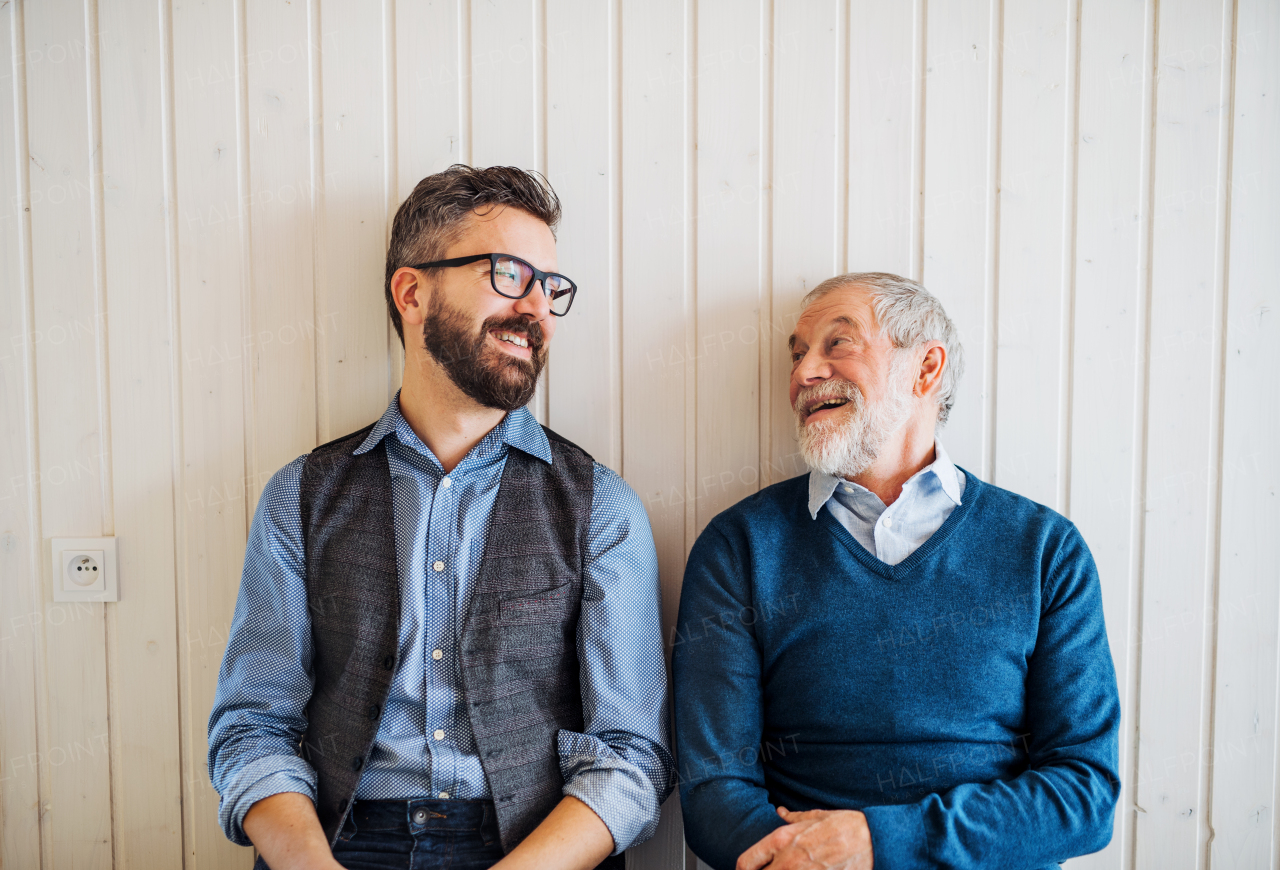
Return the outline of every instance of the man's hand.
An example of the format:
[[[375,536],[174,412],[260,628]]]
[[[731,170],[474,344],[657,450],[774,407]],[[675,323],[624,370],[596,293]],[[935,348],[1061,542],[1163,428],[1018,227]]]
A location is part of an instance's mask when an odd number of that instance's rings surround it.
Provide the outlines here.
[[[871,870],[873,863],[871,836],[864,813],[850,810],[793,812],[779,806],[777,812],[788,824],[763,838],[739,857],[735,870],[758,870],[767,866],[772,870]]]

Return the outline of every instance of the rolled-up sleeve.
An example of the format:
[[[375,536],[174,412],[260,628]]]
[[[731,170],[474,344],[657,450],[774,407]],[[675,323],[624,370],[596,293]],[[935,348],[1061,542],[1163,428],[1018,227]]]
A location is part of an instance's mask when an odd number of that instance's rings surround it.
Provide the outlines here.
[[[298,792],[315,799],[316,779],[314,770],[296,751],[307,725],[305,709],[312,692],[310,623],[306,607],[304,555],[298,505],[302,457],[276,473],[264,490],[251,527],[238,599],[218,680],[217,691],[209,723],[209,775],[221,798],[219,821],[228,838],[241,845],[250,845],[241,825],[253,803],[281,792]]]
[[[583,801],[603,820],[614,840],[616,854],[649,838],[657,828],[661,805],[673,788],[674,764],[669,747],[669,693],[662,641],[657,561],[651,529],[639,498],[620,477],[596,463],[582,605],[577,634],[585,733],[560,731],[558,749],[565,793]]]

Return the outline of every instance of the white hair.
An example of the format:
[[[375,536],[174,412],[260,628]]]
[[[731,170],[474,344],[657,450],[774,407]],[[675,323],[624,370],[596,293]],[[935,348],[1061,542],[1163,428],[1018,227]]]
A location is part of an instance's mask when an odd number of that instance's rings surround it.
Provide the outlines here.
[[[963,373],[964,359],[958,332],[939,301],[919,283],[890,273],[862,272],[839,275],[821,282],[802,299],[802,310],[832,291],[854,286],[863,287],[871,293],[873,309],[881,332],[900,350],[908,350],[936,340],[945,348],[946,358],[937,395],[939,426],[946,423],[954,403],[958,383]]]

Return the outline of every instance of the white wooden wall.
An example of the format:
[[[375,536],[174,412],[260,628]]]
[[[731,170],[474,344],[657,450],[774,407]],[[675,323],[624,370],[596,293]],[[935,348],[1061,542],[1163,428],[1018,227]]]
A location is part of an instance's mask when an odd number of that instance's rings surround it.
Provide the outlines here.
[[[1277,750],[1280,602],[1280,182],[1280,4],[1273,0],[356,0],[0,0],[0,868],[248,868],[251,854],[224,841],[205,769],[206,725],[254,503],[269,474],[300,453],[375,418],[398,384],[399,349],[384,316],[381,273],[390,215],[420,177],[458,161],[542,169],[565,200],[559,261],[585,288],[558,336],[538,414],[623,474],[647,504],[659,545],[668,621],[676,610],[684,554],[711,516],[762,485],[800,473],[786,401],[786,341],[804,290],[842,270],[887,270],[924,279],[961,328],[970,367],[945,441],[956,460],[983,477],[1055,507],[1080,525],[1098,560],[1123,704],[1123,795],[1111,847],[1071,868],[1279,868]],[[48,538],[102,534],[120,538],[119,604],[52,604]],[[674,800],[654,841],[633,852],[633,868],[689,867]]]

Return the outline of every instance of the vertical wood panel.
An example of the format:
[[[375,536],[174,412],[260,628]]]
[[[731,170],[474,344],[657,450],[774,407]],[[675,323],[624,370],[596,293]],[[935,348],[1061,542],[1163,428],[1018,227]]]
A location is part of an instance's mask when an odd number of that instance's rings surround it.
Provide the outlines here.
[[[159,6],[104,0],[99,7],[102,106],[102,152],[108,344],[110,363],[114,531],[119,540],[120,602],[109,606],[113,807],[116,870],[182,865],[175,586],[172,401],[167,237],[161,99],[162,54]]]
[[[244,376],[252,339],[244,320],[244,277],[248,271],[243,243],[252,204],[241,196],[240,170],[249,158],[242,148],[236,108],[244,69],[237,52],[235,12],[231,5],[175,4],[173,11],[175,173],[178,251],[177,273],[180,320],[181,446],[178,559],[180,690],[183,736],[184,870],[247,868],[253,863],[252,850],[230,844],[217,824],[219,800],[207,773],[207,725],[236,598],[246,539],[251,478],[246,466]]]
[[[465,89],[469,88],[471,71],[460,56],[462,16],[462,6],[470,0],[433,3],[401,2],[396,7],[395,87],[397,100],[395,123],[398,136],[398,185],[395,206],[404,199],[422,178],[458,162],[470,163],[463,125],[463,99]]]
[[[622,464],[628,481],[645,504],[655,536],[663,598],[664,635],[675,623],[685,556],[692,542],[686,535],[686,511],[692,514],[687,438],[693,433],[689,412],[695,363],[689,359],[687,330],[695,314],[692,275],[694,226],[689,207],[696,166],[692,163],[695,47],[692,42],[692,0],[658,0],[621,3],[621,248],[622,382]],[[633,867],[643,870],[685,867],[684,848],[678,796],[667,801],[656,837],[630,852]]]
[[[12,4],[0,11],[0,115],[7,120],[0,138],[0,576],[0,610],[8,617],[0,627],[0,695],[4,701],[0,721],[0,867],[41,868],[43,846],[49,848],[40,810],[41,785],[48,786],[47,765],[33,765],[47,748],[39,739],[43,732],[37,700],[44,669],[42,634],[56,611],[44,605],[38,492],[33,489],[36,453],[34,407],[33,299],[30,290],[30,220],[26,183],[29,171],[26,143],[27,128],[24,95],[26,66],[20,6]]]
[[[475,166],[512,165],[527,169],[537,169],[539,120],[537,116],[540,48],[534,38],[539,26],[536,0],[496,0],[471,3],[471,156]]]
[[[249,135],[248,193],[251,215],[249,348],[245,358],[252,370],[252,417],[248,420],[252,479],[252,507],[271,474],[317,444],[316,389],[316,320],[315,251],[316,217],[313,210],[308,6],[301,2],[281,5],[246,2],[245,98],[244,119]]]
[[[388,241],[394,212],[422,178],[456,163],[471,163],[470,135],[468,126],[472,68],[468,25],[470,0],[451,0],[429,3],[385,1],[394,7],[393,21],[394,57],[383,61],[393,65],[394,115],[386,120],[392,125],[395,144],[394,182],[386,216]],[[391,394],[400,387],[404,364],[403,351],[388,322],[388,342],[391,347],[389,385]],[[381,254],[385,259],[386,245],[382,245]]]
[[[694,349],[697,367],[697,527],[699,532],[713,516],[758,489],[759,459],[759,346],[743,340],[759,331],[761,305],[767,303],[769,289],[762,274],[763,230],[770,180],[763,159],[768,75],[771,50],[770,3],[766,0],[727,5],[699,4],[697,8],[697,207],[696,215],[697,335]]]
[[[90,68],[96,35],[87,24],[85,5],[64,1],[25,5],[33,269],[36,333],[50,340],[35,342],[38,415],[48,423],[39,427],[41,528],[46,537],[102,535],[104,531],[103,455],[102,404],[107,399],[99,392],[99,342],[104,339],[97,289],[94,186],[100,183],[94,172],[98,135],[90,125]],[[46,752],[50,789],[46,801],[60,810],[50,817],[53,867],[104,868],[112,865],[109,744],[104,604],[86,606],[82,617],[45,631],[47,682],[41,689],[48,701]],[[51,546],[42,544],[45,600],[51,600]],[[69,753],[76,760],[53,766],[54,747]],[[72,482],[71,473],[80,467],[97,470]]]
[[[614,279],[617,262],[616,179],[615,153],[619,145],[613,118],[617,95],[613,66],[617,43],[611,4],[600,2],[585,6],[563,0],[549,0],[547,7],[547,176],[561,198],[564,212],[557,243],[558,266],[580,286],[569,315],[558,320],[547,376],[551,427],[591,453],[596,460],[619,470],[621,461],[621,400],[619,290]],[[583,68],[596,73],[583,76]]]
[[[1069,291],[1062,266],[1063,237],[1069,229],[1064,220],[1064,175],[1070,172],[1071,156],[1067,148],[1073,105],[1068,103],[1075,48],[1070,38],[1076,7],[1072,1],[1005,0],[1000,185],[999,297],[996,464],[992,474],[995,483],[1061,510],[1065,508],[1059,496],[1059,460],[1062,394],[1068,377],[1063,368],[1062,330],[1064,302]]]
[[[787,402],[791,367],[787,341],[796,322],[801,298],[818,283],[839,273],[845,241],[840,211],[845,207],[841,189],[834,183],[845,155],[838,149],[843,108],[839,103],[841,76],[845,75],[841,29],[846,25],[838,3],[827,0],[808,0],[802,3],[775,3],[772,199],[772,306],[763,309],[758,327],[734,338],[756,345],[763,360],[760,415],[766,422],[769,441],[761,447],[760,487],[805,473],[796,442],[794,416]]]
[[[312,181],[322,195],[318,226],[316,304],[312,328],[317,344],[317,373],[321,413],[317,441],[324,442],[358,429],[378,418],[385,408],[388,360],[388,324],[383,291],[386,235],[384,187],[385,163],[383,107],[382,20],[362,5],[323,0],[318,21],[312,24],[311,50],[320,52],[321,116],[312,122],[322,128],[322,159]]]
[[[1280,252],[1275,243],[1280,222],[1279,191],[1274,171],[1276,143],[1280,141],[1280,113],[1275,106],[1276,86],[1280,79],[1280,63],[1274,50],[1280,37],[1280,8],[1275,3],[1241,0],[1235,30],[1235,84],[1227,273],[1222,484],[1219,553],[1220,588],[1215,613],[1218,629],[1212,782],[1212,822],[1214,833],[1210,856],[1213,868],[1276,866],[1277,614],[1280,610],[1280,546],[1275,531],[1280,528],[1280,469],[1274,447],[1280,427],[1280,395],[1273,374],[1280,370],[1280,296],[1275,275],[1280,274]]]
[[[1076,281],[1070,489],[1071,516],[1090,546],[1101,578],[1104,610],[1122,703],[1121,772],[1131,770],[1136,706],[1133,672],[1138,639],[1129,635],[1139,579],[1134,568],[1137,545],[1129,487],[1141,458],[1134,451],[1141,423],[1145,283],[1142,256],[1142,174],[1146,167],[1143,132],[1150,122],[1146,98],[1146,5],[1145,1],[1084,3],[1081,18],[1081,60]],[[1130,853],[1133,783],[1124,775],[1112,842],[1101,854],[1072,863],[1072,867],[1121,868]]]
[[[988,295],[989,221],[994,204],[994,180],[989,175],[990,153],[998,144],[989,138],[990,84],[997,71],[997,48],[990,39],[994,0],[965,0],[930,5],[926,49],[924,184],[923,284],[942,302],[960,334],[965,360],[965,374],[949,421],[940,434],[953,461],[989,480],[984,447],[989,397],[984,393],[991,361],[986,355],[991,300]]]
[[[546,75],[545,0],[497,0],[477,3],[472,0],[470,7],[471,46],[470,69],[470,152],[474,166],[506,165],[545,172]],[[543,373],[529,407],[541,424],[548,424],[547,371]]]
[[[1206,635],[1211,631],[1213,530],[1217,472],[1218,399],[1215,375],[1221,319],[1218,252],[1221,149],[1224,62],[1220,43],[1227,4],[1174,2],[1160,4],[1158,74],[1156,97],[1148,419],[1145,564],[1138,762],[1136,844],[1137,865],[1175,869],[1200,867],[1208,833],[1203,791],[1211,768],[1204,751],[1209,732],[1207,702],[1209,671]]]
[[[914,52],[916,24],[912,3],[884,3],[877,0],[850,0],[848,143],[849,154],[847,263],[849,271],[885,271],[909,276],[913,266],[913,225],[917,218],[912,157],[918,131],[917,117],[913,115],[914,95],[922,72]]]

